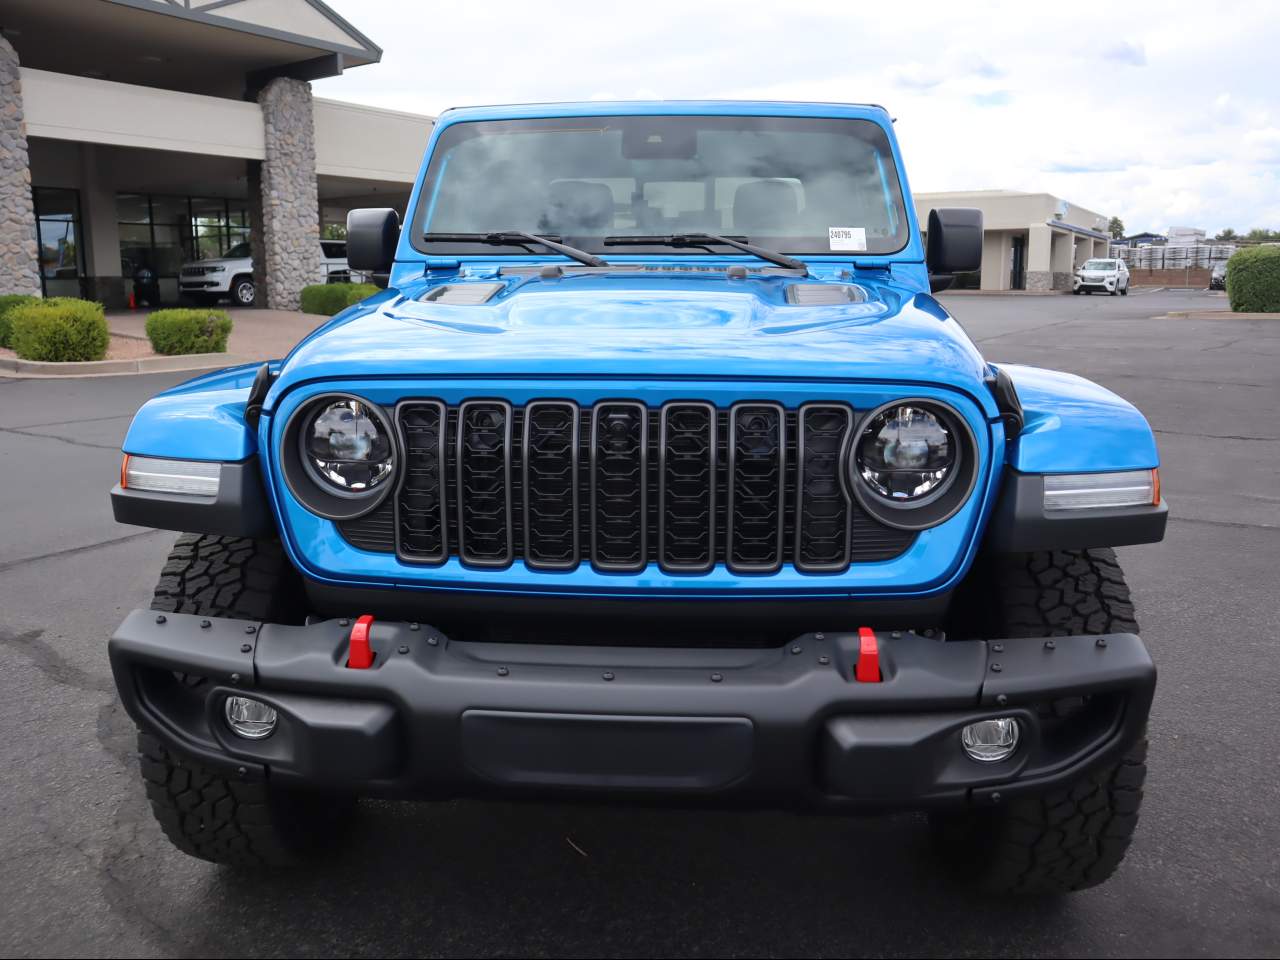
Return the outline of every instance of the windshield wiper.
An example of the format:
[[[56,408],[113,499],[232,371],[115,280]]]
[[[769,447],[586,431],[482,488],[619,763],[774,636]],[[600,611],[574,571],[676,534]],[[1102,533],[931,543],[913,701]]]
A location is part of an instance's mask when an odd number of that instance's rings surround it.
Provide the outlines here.
[[[605,267],[610,265],[604,259],[587,252],[560,242],[560,238],[556,236],[542,236],[520,231],[501,231],[488,233],[425,233],[422,238],[426,242],[459,242],[476,243],[499,246],[526,246],[530,243],[538,244],[588,266],[597,267]]]
[[[677,247],[705,247],[711,244],[726,245],[780,266],[809,272],[807,266],[803,261],[748,243],[746,237],[729,237],[705,233],[682,233],[670,235],[612,236],[606,237],[604,241],[605,245],[643,245],[650,244]]]

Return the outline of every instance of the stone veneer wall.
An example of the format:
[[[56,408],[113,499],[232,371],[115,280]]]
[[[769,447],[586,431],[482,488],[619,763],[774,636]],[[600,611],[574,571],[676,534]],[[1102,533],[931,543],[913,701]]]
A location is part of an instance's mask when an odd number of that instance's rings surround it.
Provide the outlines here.
[[[1048,271],[1029,271],[1026,272],[1025,283],[1025,289],[1032,291],[1049,291],[1054,289],[1054,275]]]
[[[36,226],[22,97],[18,55],[8,40],[0,36],[0,294],[11,293],[41,294],[41,286],[39,274]]]
[[[255,284],[257,288],[257,305],[275,309],[299,309],[301,288],[321,281],[322,269],[312,96],[309,83],[278,77],[265,86],[257,98],[263,112],[265,135],[265,160],[249,164],[249,184],[253,224],[251,239],[255,253]]]

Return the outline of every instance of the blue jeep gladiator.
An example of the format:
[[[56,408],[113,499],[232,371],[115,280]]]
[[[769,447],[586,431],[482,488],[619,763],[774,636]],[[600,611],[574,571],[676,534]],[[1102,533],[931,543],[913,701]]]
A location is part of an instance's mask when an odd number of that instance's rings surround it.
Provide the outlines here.
[[[115,683],[139,731],[142,776],[154,812],[170,841],[192,855],[241,866],[287,862],[332,842],[358,796],[443,799],[469,795],[755,805],[841,813],[925,811],[943,863],[994,891],[1070,891],[1101,883],[1121,862],[1137,822],[1155,677],[1112,546],[1160,541],[1166,528],[1154,435],[1140,413],[1116,395],[1077,376],[987,361],[933,293],[981,263],[981,213],[939,208],[918,224],[889,114],[875,105],[667,102],[514,106],[450,110],[438,119],[402,225],[394,210],[354,210],[347,223],[351,267],[387,275],[386,289],[320,326],[281,361],[207,374],[149,400],[131,423],[112,506],[118,521],[180,531],[149,608],[131,613],[109,643]]]

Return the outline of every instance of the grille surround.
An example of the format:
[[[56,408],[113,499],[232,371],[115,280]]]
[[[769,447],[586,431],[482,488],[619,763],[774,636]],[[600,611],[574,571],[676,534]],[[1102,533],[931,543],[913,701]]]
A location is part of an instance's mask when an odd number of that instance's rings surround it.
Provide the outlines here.
[[[742,576],[768,576],[789,567],[800,573],[841,574],[855,564],[891,560],[908,550],[916,532],[895,529],[865,512],[850,489],[844,466],[864,413],[841,401],[810,401],[790,409],[774,401],[743,401],[723,408],[702,400],[671,400],[654,407],[634,399],[604,399],[588,405],[565,399],[531,399],[522,405],[485,397],[448,403],[432,398],[405,398],[396,403],[393,416],[403,469],[391,497],[369,515],[337,525],[344,538],[359,549],[395,554],[400,561],[416,567],[440,567],[452,558],[468,568],[502,569],[522,561],[531,571],[570,572],[586,564],[601,574],[639,573],[652,565],[674,576],[708,575],[718,567]],[[487,439],[481,456],[498,455],[485,476],[496,482],[484,491],[485,530],[501,527],[506,539],[476,538],[468,530],[468,456],[466,415],[486,408],[503,416],[496,435]],[[625,421],[631,442],[622,444],[620,460],[610,465],[608,423]],[[753,416],[768,416],[767,443],[758,436],[738,437]],[[746,484],[733,481],[741,466],[750,464],[764,457]],[[743,529],[739,518],[749,504],[755,533]],[[419,522],[424,503],[433,511],[430,525]],[[413,538],[429,527],[433,538]]]

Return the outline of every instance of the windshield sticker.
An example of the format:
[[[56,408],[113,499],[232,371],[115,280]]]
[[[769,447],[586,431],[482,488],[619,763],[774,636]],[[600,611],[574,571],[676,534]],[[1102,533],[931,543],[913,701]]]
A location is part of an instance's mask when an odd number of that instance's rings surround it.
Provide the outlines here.
[[[829,227],[829,249],[836,251],[844,251],[865,252],[867,248],[866,243],[866,230],[862,227]]]

